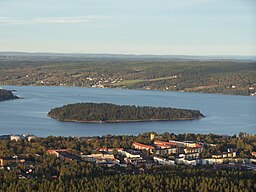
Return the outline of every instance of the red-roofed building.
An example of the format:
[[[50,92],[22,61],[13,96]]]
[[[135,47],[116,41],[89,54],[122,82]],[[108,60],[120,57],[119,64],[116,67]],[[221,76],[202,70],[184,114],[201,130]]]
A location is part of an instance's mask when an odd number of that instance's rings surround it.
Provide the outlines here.
[[[167,149],[172,148],[168,145],[160,144],[155,144],[155,146],[159,149]]]
[[[172,146],[176,146],[177,144],[173,142],[169,142],[157,140],[155,140],[154,143],[156,145],[163,145]]]
[[[155,149],[155,147],[148,145],[142,144],[138,142],[134,142],[133,145],[133,146],[135,149],[144,150],[148,150],[152,152],[153,149]]]
[[[256,157],[256,152],[252,152],[252,156]]]

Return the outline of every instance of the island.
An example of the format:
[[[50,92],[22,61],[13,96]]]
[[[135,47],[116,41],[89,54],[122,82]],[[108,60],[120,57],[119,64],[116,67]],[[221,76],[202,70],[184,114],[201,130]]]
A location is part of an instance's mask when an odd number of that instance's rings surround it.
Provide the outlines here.
[[[198,110],[182,109],[162,107],[139,106],[131,105],[133,106],[125,105],[117,105],[109,103],[76,103],[74,104],[70,104],[60,107],[52,109],[48,114],[49,117],[56,119],[60,121],[77,122],[109,123],[118,122],[129,122],[152,121],[159,121],[182,120],[190,120],[199,119],[205,116]]]
[[[12,92],[13,91],[2,89],[0,89],[0,101],[10,100],[14,99],[18,99],[19,97],[14,95]]]

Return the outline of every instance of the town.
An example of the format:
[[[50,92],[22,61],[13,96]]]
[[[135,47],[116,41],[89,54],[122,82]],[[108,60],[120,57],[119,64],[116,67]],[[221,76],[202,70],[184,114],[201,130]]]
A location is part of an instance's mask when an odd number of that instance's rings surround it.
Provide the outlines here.
[[[27,134],[21,135],[0,135],[0,191],[114,191],[133,191],[137,189],[140,191],[147,189],[156,189],[160,191],[249,191],[256,189],[256,163],[256,136],[244,133],[237,135],[230,136],[226,135],[202,134],[183,134],[165,133],[159,134],[152,132],[148,132],[136,136],[128,135],[109,135],[89,137],[63,137],[49,136],[45,138]]]
[[[20,167],[18,177],[22,179],[36,175],[35,171],[43,156],[52,156],[64,162],[78,162],[76,163],[86,162],[105,167],[112,167],[118,170],[122,168],[124,174],[126,172],[125,168],[133,167],[133,169],[142,172],[149,169],[154,166],[207,166],[211,165],[212,169],[221,169],[226,168],[231,169],[256,171],[256,154],[255,150],[256,136],[242,134],[239,136],[221,136],[211,135],[213,142],[209,143],[203,140],[191,141],[163,139],[164,135],[158,135],[154,133],[146,133],[137,137],[131,136],[125,136],[128,141],[120,144],[121,136],[86,137],[68,138],[61,138],[65,141],[68,139],[72,143],[71,147],[53,142],[55,137],[50,137],[52,141],[48,142],[49,138],[41,138],[31,135],[4,135],[0,137],[1,144],[0,163],[1,169],[10,170]],[[220,147],[218,142],[225,141],[235,142],[233,140],[239,140],[233,147],[230,143]],[[45,146],[36,146],[44,140],[46,140]],[[167,137],[181,137],[169,133]],[[18,144],[17,150],[9,146]],[[243,138],[251,143],[244,143]],[[9,148],[4,149],[4,144]],[[191,134],[193,138],[196,135]],[[58,175],[53,175],[57,177]]]

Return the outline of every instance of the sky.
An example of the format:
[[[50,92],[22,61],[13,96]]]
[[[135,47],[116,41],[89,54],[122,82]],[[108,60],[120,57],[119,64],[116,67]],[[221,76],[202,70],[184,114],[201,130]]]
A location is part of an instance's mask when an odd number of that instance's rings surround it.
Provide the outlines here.
[[[144,54],[167,55],[256,55],[256,0],[74,0],[0,0],[0,51],[45,52],[68,53],[98,53],[121,54]]]

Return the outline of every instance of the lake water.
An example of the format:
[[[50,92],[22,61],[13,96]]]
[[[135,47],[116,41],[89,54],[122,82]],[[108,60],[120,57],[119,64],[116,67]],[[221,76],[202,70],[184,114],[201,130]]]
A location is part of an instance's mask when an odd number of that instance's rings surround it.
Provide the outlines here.
[[[146,132],[151,131],[159,133],[167,132],[180,133],[206,133],[225,134],[232,135],[241,132],[256,134],[256,97],[217,95],[210,94],[188,93],[141,90],[109,89],[86,88],[76,87],[52,87],[12,86],[2,86],[3,88],[17,90],[16,94],[24,99],[22,99],[0,102],[0,135],[7,134],[22,134],[27,133],[39,136],[47,136],[51,135],[58,136],[99,136],[109,134],[124,135],[122,134],[135,135]],[[151,122],[117,123],[108,123],[102,124],[84,123],[62,122],[47,117],[47,113],[52,108],[75,102],[103,102],[119,104],[172,107],[190,109],[198,109],[207,117],[199,120],[185,121]]]

